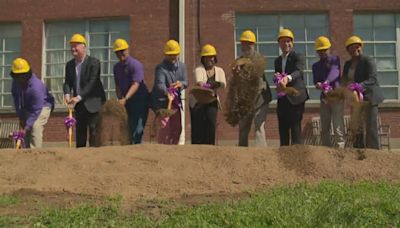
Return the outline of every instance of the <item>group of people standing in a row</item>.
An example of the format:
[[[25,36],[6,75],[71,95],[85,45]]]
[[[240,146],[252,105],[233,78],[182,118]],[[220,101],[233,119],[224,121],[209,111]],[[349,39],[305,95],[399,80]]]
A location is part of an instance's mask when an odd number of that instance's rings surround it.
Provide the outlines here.
[[[181,91],[188,87],[186,66],[179,60],[180,48],[178,41],[170,40],[164,46],[164,59],[156,68],[153,88],[150,94],[144,81],[143,64],[129,54],[129,44],[124,39],[116,39],[113,48],[119,62],[114,65],[115,86],[118,102],[126,108],[132,145],[141,143],[149,108],[155,110],[160,126],[158,133],[158,142],[164,144],[177,144],[182,130],[181,119],[181,111],[183,107],[181,101]],[[322,140],[324,145],[331,146],[330,132],[331,120],[333,123],[336,140],[339,147],[344,147],[343,126],[343,101],[330,101],[325,98],[326,94],[323,85],[329,84],[333,89],[346,82],[356,82],[361,84],[366,102],[370,104],[367,111],[366,126],[367,147],[378,149],[377,123],[378,105],[383,99],[377,78],[374,62],[362,54],[363,40],[353,35],[346,42],[346,49],[352,59],[345,63],[342,77],[339,57],[330,54],[329,50],[331,45],[327,37],[319,37],[315,42],[315,49],[321,59],[313,65],[314,85],[321,90],[321,108]],[[64,103],[75,107],[76,129],[76,147],[84,147],[89,137],[89,145],[94,146],[96,127],[100,110],[106,99],[104,90],[100,77],[100,61],[87,54],[85,37],[79,34],[74,34],[69,41],[73,59],[66,64],[64,91]],[[305,101],[309,98],[304,80],[304,57],[294,51],[294,35],[290,30],[284,29],[279,32],[277,40],[282,54],[274,60],[275,77],[280,76],[276,83],[277,90],[284,92],[278,97],[277,108],[280,141],[281,145],[301,144],[301,122],[303,117]],[[11,73],[13,78],[12,92],[22,131],[26,133],[25,146],[34,148],[42,146],[43,128],[47,121],[54,106],[54,99],[43,83],[31,70],[29,64],[25,59],[18,58],[13,61]],[[201,65],[194,70],[194,85],[211,91],[214,98],[207,102],[202,102],[191,92],[189,102],[191,118],[192,144],[215,144],[216,124],[218,110],[222,107],[217,91],[226,87],[227,83],[223,69],[217,66],[217,51],[214,46],[207,44],[201,49]],[[255,90],[258,94],[252,102],[253,106],[249,112],[239,118],[239,146],[248,146],[248,137],[253,121],[255,126],[256,138],[256,146],[266,147],[265,127],[268,105],[272,99],[270,89],[264,73],[265,65],[259,77],[257,88],[241,88],[248,90]],[[247,30],[240,37],[242,55],[238,58],[247,58],[251,60],[261,55],[255,51],[256,39],[254,32]],[[159,115],[158,110],[169,109],[174,111],[169,115]],[[284,93],[289,86],[296,90],[296,94]],[[243,66],[235,65],[231,71],[239,72]],[[358,140],[358,147],[365,147],[363,140]]]

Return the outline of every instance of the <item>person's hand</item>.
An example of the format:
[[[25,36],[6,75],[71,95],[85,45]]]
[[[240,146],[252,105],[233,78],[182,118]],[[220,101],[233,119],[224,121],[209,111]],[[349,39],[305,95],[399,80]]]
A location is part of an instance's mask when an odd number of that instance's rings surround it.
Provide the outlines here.
[[[321,85],[323,84],[321,82],[317,82],[315,85],[316,89],[322,89]]]
[[[71,100],[69,96],[64,96],[64,104],[67,105],[69,104]]]
[[[168,100],[173,100],[174,99],[174,95],[173,94],[167,93],[167,96]]]
[[[72,100],[71,98],[68,104],[75,105],[81,100],[76,96],[77,97],[73,97]]]
[[[288,82],[288,77],[286,76],[282,78],[280,82],[280,83],[283,87],[287,87],[286,86]]]
[[[177,88],[182,88],[182,84],[179,80],[174,83],[170,84],[170,87]]]
[[[122,99],[118,99],[118,103],[123,106],[125,106],[126,102],[126,98],[120,98]]]

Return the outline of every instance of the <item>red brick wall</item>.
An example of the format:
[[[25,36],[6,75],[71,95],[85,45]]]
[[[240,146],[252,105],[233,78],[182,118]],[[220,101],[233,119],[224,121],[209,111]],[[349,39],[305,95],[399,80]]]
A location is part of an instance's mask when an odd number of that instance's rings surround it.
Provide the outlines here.
[[[144,63],[145,69],[145,79],[150,89],[153,83],[154,67],[163,59],[162,48],[164,44],[170,37],[177,38],[178,27],[177,6],[178,0],[149,0],[145,1],[121,0],[95,0],[83,1],[71,0],[67,1],[61,0],[37,0],[33,1],[19,0],[0,2],[0,22],[21,21],[23,33],[22,42],[22,55],[30,61],[34,71],[40,75],[42,63],[42,43],[43,23],[47,20],[67,20],[79,18],[129,17],[131,22],[132,54]],[[186,0],[185,24],[186,28],[185,39],[185,61],[188,67],[189,80],[192,84],[193,70],[199,63],[199,53],[201,46],[206,43],[211,43],[217,47],[219,65],[224,68],[229,78],[229,70],[228,65],[234,60],[234,33],[235,13],[240,12],[258,13],[311,12],[326,12],[329,17],[329,29],[334,53],[340,55],[342,60],[348,59],[343,46],[346,38],[352,34],[352,16],[354,11],[391,11],[395,12],[400,10],[400,0],[383,0],[379,1],[371,0],[342,0],[330,1],[320,0],[298,1],[260,0],[247,1],[239,0]],[[53,113],[45,130],[45,141],[60,141],[65,140],[65,130],[62,124],[65,113]],[[383,122],[391,124],[394,137],[400,137],[400,113],[398,108],[393,107],[380,109]],[[218,118],[219,126],[218,131],[220,139],[237,139],[237,129],[231,128],[225,122],[221,111]],[[277,122],[275,109],[271,108],[267,118],[267,138],[278,138]],[[318,108],[307,108],[303,123],[313,115],[318,115]],[[187,140],[190,139],[190,122],[189,114],[187,110],[186,121],[187,125],[186,132]],[[148,125],[153,121],[153,115],[150,115]],[[1,118],[7,118],[13,115],[2,115]],[[200,2],[200,11],[197,7]],[[221,94],[224,100],[225,94]]]

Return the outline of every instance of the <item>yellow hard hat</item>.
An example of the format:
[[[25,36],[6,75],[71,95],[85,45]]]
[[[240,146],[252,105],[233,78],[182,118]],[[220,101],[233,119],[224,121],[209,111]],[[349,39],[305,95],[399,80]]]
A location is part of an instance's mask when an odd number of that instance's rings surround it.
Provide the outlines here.
[[[240,40],[241,41],[250,42],[255,43],[256,42],[256,38],[255,34],[251,31],[249,30],[244,31],[241,35]]]
[[[215,47],[209,44],[207,44],[202,47],[201,55],[202,57],[207,56],[215,56],[217,55],[217,51],[216,51]]]
[[[85,45],[86,45],[86,40],[84,36],[80,34],[74,34],[71,38],[69,42],[70,43],[81,43]]]
[[[116,39],[114,43],[113,48],[114,52],[115,52],[119,51],[124,50],[129,48],[128,42],[127,44],[126,40],[122,39]]]
[[[363,42],[360,37],[354,35],[350,37],[346,40],[345,44],[346,48],[350,45],[352,44],[359,43],[362,47],[363,43]]]
[[[292,41],[294,40],[294,36],[291,30],[287,29],[281,29],[283,30],[279,30],[281,31],[279,32],[277,40],[279,41],[280,38],[287,37],[292,39]]]
[[[180,47],[178,42],[174,40],[171,40],[167,41],[167,42],[164,47],[164,54],[169,55],[178,55],[180,52]]]
[[[315,49],[316,51],[329,49],[331,46],[331,44],[328,38],[324,36],[322,36],[318,37],[315,41]]]
[[[22,58],[18,58],[14,60],[12,66],[12,73],[16,74],[20,74],[29,72],[30,71],[30,67],[28,62],[24,59]]]

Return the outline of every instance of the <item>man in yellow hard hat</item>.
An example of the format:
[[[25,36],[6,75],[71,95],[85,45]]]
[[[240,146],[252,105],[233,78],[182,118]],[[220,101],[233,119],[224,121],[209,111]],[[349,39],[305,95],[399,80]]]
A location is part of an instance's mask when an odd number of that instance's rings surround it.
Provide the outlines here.
[[[248,139],[252,124],[254,121],[255,139],[255,147],[267,147],[265,132],[265,123],[269,104],[271,100],[271,94],[269,86],[264,74],[265,68],[265,57],[255,50],[256,40],[255,34],[249,30],[245,30],[240,37],[242,55],[235,61],[237,62],[243,59],[247,59],[251,62],[247,66],[238,64],[235,65],[233,70],[235,75],[241,75],[240,71],[244,68],[251,67],[251,75],[244,76],[254,79],[255,83],[243,84],[247,82],[244,80],[242,85],[234,88],[231,86],[228,93],[235,93],[236,89],[238,94],[242,94],[249,93],[249,100],[244,102],[251,104],[248,110],[243,111],[245,115],[239,117],[239,141],[238,145],[246,147],[250,144]],[[239,109],[241,101],[238,101]]]
[[[180,96],[181,90],[187,88],[187,73],[185,64],[179,60],[180,46],[178,42],[174,40],[168,40],[164,46],[164,60],[159,64],[157,66],[155,70],[155,80],[151,94],[152,100],[152,108],[156,111],[162,109],[166,109],[168,104],[169,99],[173,99],[172,108],[177,112],[169,117],[165,117],[159,116],[161,127],[158,132],[158,143],[163,144],[178,144],[182,129],[181,120],[181,109],[183,109]]]
[[[195,99],[197,98],[192,94],[190,96],[190,105],[191,127],[191,140],[192,144],[204,144],[215,145],[215,139],[217,118],[218,110],[220,106],[218,91],[226,87],[225,73],[222,68],[216,66],[217,62],[217,50],[212,44],[207,44],[202,47],[201,54],[201,65],[195,69],[194,80],[195,85],[205,88],[213,90],[213,94],[209,96],[213,99],[205,103]]]
[[[295,52],[294,49],[294,36],[291,30],[287,29],[282,29],[279,33],[277,40],[282,53],[279,57],[275,59],[274,65],[275,69],[275,77],[280,75],[283,76],[279,83],[278,87],[292,87],[297,90],[297,94],[285,94],[282,96],[278,96],[277,112],[279,129],[280,141],[281,146],[297,144],[302,144],[301,133],[301,123],[303,116],[305,106],[305,102],[309,97],[305,86],[303,70],[304,70],[304,59],[303,55]]]
[[[344,104],[342,100],[329,100],[326,95],[332,90],[340,86],[340,61],[339,57],[330,53],[331,44],[329,39],[324,36],[320,36],[315,41],[315,49],[320,59],[320,60],[312,65],[313,81],[316,88],[321,90],[320,103],[321,135],[322,145],[327,146],[333,146],[341,148],[344,148],[345,143],[343,135],[344,135],[344,121],[343,117],[344,113]],[[335,138],[335,145],[332,145],[331,134],[331,122]]]
[[[86,40],[82,34],[74,34],[69,41],[71,53],[74,58],[66,64],[64,88],[64,102],[69,105],[74,105],[75,109],[75,116],[77,121],[76,128],[76,147],[85,147],[87,139],[87,130],[89,129],[89,146],[95,146],[95,132],[98,120],[98,115],[102,105],[105,100],[105,92],[100,77],[100,61],[86,54]]]
[[[139,144],[141,143],[145,125],[147,120],[148,112],[148,103],[149,93],[144,80],[144,71],[142,63],[140,62],[129,54],[129,46],[126,40],[122,39],[116,39],[114,43],[114,51],[119,61],[119,62],[115,64],[113,70],[117,97],[120,104],[125,106],[128,116],[128,121],[130,132],[131,144]]]
[[[351,83],[358,83],[358,85],[362,87],[363,100],[360,105],[365,105],[365,111],[362,115],[363,124],[360,124],[366,126],[360,126],[360,131],[356,133],[355,140],[353,146],[357,148],[365,148],[379,149],[380,147],[378,133],[378,105],[383,102],[384,99],[383,94],[378,81],[377,76],[376,66],[373,60],[363,54],[363,42],[359,36],[351,36],[346,41],[345,46],[347,51],[351,58],[351,59],[345,62],[343,72],[342,83],[347,86]],[[364,140],[364,127],[366,134]]]
[[[54,107],[54,98],[43,83],[32,71],[28,62],[22,58],[16,58],[12,64],[12,69],[10,74],[13,78],[12,83],[12,88],[11,90],[14,101],[16,112],[19,118],[21,130],[25,135],[24,143],[27,148],[42,148],[44,126],[47,122],[51,112]]]

